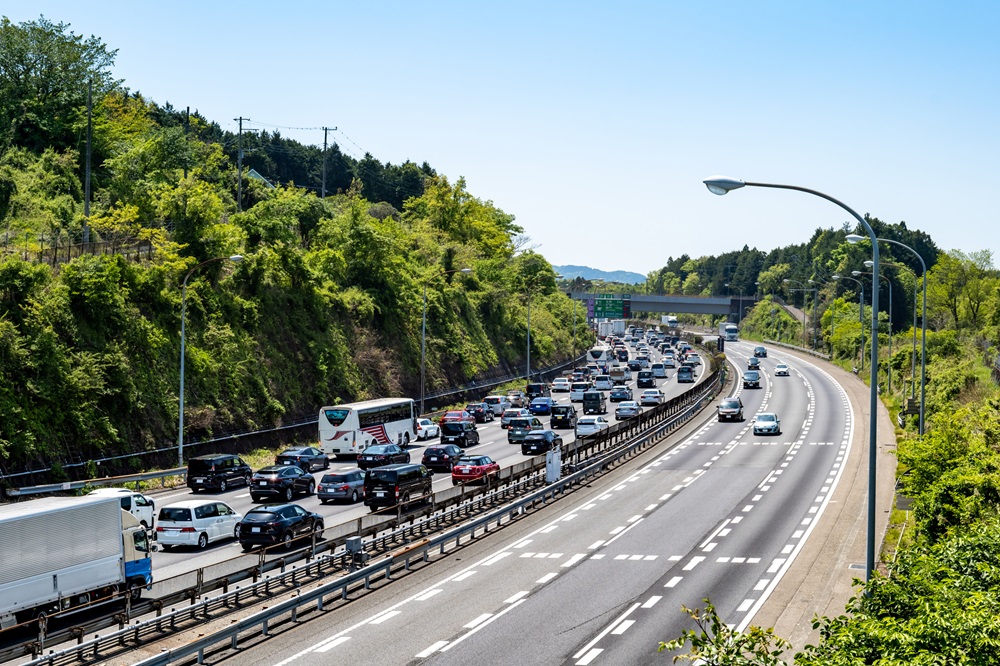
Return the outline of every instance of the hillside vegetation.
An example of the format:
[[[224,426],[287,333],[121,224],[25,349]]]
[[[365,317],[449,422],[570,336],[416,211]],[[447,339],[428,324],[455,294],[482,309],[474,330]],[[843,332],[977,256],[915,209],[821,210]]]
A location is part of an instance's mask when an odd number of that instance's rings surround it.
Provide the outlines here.
[[[537,368],[567,357],[573,348],[573,303],[556,288],[553,269],[541,255],[519,250],[522,235],[512,216],[468,192],[461,177],[453,182],[426,166],[375,169],[372,160],[353,162],[335,150],[325,156],[350,172],[350,178],[332,178],[331,197],[289,184],[271,188],[244,176],[242,206],[237,204],[237,175],[226,136],[195,114],[186,129],[174,111],[130,92],[109,75],[114,56],[96,37],[86,41],[47,19],[15,26],[5,19],[0,26],[0,217],[4,231],[0,270],[0,462],[6,473],[171,447],[177,438],[182,282],[190,272],[186,291],[185,420],[187,438],[268,427],[314,415],[322,404],[390,395],[419,396],[421,320],[427,288],[427,391],[523,365],[527,339],[526,304],[532,298],[532,363]],[[282,144],[281,159],[256,165],[275,182],[321,169],[323,156],[317,149],[270,137]],[[87,79],[94,80],[92,199],[89,218],[84,217],[84,154]],[[136,263],[115,250],[140,245],[152,248]],[[200,262],[239,254],[242,262],[213,261],[192,271]],[[128,470],[153,461],[136,458],[123,463]],[[589,345],[584,326],[577,347]]]

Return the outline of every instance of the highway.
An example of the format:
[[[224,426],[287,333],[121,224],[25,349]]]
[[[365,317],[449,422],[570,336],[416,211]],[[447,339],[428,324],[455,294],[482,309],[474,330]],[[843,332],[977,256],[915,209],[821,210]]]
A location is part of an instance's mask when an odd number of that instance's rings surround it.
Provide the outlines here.
[[[203,552],[193,548],[177,547],[168,551],[160,550],[152,555],[154,578],[159,581],[190,572],[243,554],[240,545],[233,540],[224,540],[210,545]],[[488,455],[504,467],[529,459],[520,453],[520,446],[507,443],[507,432],[500,427],[500,418],[478,425],[480,444],[467,448],[468,453]],[[246,487],[238,487],[223,493],[193,493],[186,488],[154,496],[158,508],[173,502],[196,498],[215,497],[226,502],[242,515],[254,506]],[[369,514],[369,509],[362,504],[323,504],[314,496],[307,497],[297,496],[294,501],[308,510],[324,515],[326,527]],[[691,388],[691,384],[678,385],[674,380],[674,372],[668,369],[668,379],[657,379],[657,385],[669,399]],[[438,439],[411,443],[409,450],[412,462],[420,462],[424,447],[435,444]],[[434,490],[442,490],[451,486],[450,474],[438,471],[435,476]],[[331,471],[355,469],[357,465],[344,460],[331,461]],[[552,397],[559,404],[569,404],[569,393],[553,393]],[[559,431],[565,443],[571,443],[575,438],[572,430],[563,429]],[[616,404],[609,401],[607,419],[612,423],[616,422],[614,411]],[[696,381],[700,383],[707,374],[705,365],[697,367]],[[635,372],[629,384],[637,400],[641,391],[635,388]],[[316,472],[312,475],[319,481],[325,472]],[[578,411],[582,417],[582,406],[575,402]],[[548,424],[549,417],[541,416],[542,421]]]
[[[713,416],[694,423],[671,445],[664,444],[574,493],[564,501],[468,547],[334,613],[292,627],[240,654],[241,663],[309,666],[337,662],[460,664],[472,663],[593,664],[670,663],[656,651],[659,641],[677,637],[690,623],[680,606],[700,607],[708,596],[726,622],[744,629],[804,545],[835,490],[849,449],[855,419],[844,391],[829,375],[807,361],[783,356],[774,348],[762,362],[762,389],[734,389],[744,402],[747,420],[741,423],[717,423]],[[778,436],[754,436],[750,427],[753,413],[777,411],[784,431]],[[727,343],[727,357],[742,372],[753,346],[743,343]],[[785,361],[792,367],[791,377],[772,377],[775,363]]]

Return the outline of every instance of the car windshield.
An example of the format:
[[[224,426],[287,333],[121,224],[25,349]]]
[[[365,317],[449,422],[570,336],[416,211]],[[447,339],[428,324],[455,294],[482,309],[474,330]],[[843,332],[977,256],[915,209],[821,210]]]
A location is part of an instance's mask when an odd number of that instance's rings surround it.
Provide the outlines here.
[[[388,447],[383,445],[373,445],[364,450],[363,453],[370,454],[383,454],[388,452]]]
[[[348,474],[330,474],[322,476],[321,483],[327,484],[338,483],[344,483],[350,480]]]
[[[384,482],[395,483],[397,479],[397,473],[392,470],[373,469],[367,472],[370,478],[376,481]]]
[[[528,420],[523,418],[515,418],[510,423],[511,428],[527,428],[529,424]]]
[[[514,409],[512,410],[506,410],[502,416],[511,417],[519,416],[522,412],[518,409]]]
[[[751,379],[757,379],[759,378],[759,374],[755,371],[745,372],[744,375],[745,377]]]
[[[760,414],[757,418],[758,421],[763,422],[772,422],[776,420],[775,415],[771,414]]]
[[[535,398],[531,403],[537,405],[542,404],[548,404],[552,401],[551,400],[550,398],[542,397],[538,397],[540,398]]]
[[[596,420],[592,418],[585,418],[580,420],[578,425],[585,426],[591,426],[596,425]]]
[[[722,402],[721,407],[728,409],[738,409],[740,405],[738,401],[732,400],[727,400]]]

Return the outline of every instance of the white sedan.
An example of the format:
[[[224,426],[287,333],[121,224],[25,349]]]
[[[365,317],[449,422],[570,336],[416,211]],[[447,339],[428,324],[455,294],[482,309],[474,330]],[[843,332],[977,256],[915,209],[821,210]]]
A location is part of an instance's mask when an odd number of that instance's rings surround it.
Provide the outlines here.
[[[610,423],[603,416],[588,416],[579,419],[576,426],[575,431],[576,436],[591,435],[609,427]]]
[[[649,405],[658,405],[664,403],[664,395],[660,389],[646,389],[640,396],[639,403],[644,406]]]
[[[440,426],[429,419],[423,418],[417,420],[417,441],[426,440],[440,436]]]
[[[780,421],[778,417],[775,413],[758,413],[753,423],[753,435],[770,434],[781,435],[780,425]]]
[[[790,370],[788,364],[780,363],[775,366],[774,376],[790,376]]]
[[[560,377],[552,381],[551,388],[551,392],[569,392],[571,388],[571,384],[568,378]]]

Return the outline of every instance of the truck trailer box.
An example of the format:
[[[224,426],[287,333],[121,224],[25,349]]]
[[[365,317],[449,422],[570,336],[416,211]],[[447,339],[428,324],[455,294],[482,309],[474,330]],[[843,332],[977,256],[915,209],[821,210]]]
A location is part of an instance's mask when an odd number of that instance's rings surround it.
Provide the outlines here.
[[[52,497],[0,506],[0,594],[0,619],[22,610],[46,605],[70,597],[121,584],[125,576],[122,534],[122,513],[119,500],[113,497],[93,497],[71,498]]]

